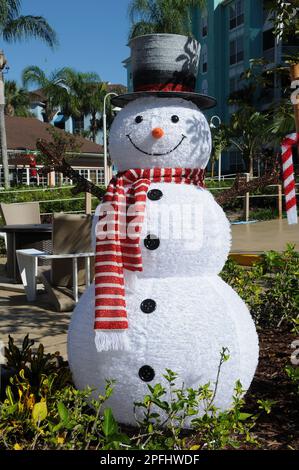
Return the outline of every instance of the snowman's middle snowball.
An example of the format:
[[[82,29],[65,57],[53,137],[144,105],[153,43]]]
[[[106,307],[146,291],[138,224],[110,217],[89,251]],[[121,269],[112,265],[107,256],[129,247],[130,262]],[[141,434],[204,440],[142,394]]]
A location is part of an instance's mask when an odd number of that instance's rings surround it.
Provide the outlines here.
[[[114,120],[111,128],[109,149],[112,160],[120,171],[132,168],[174,167],[183,168],[205,168],[209,160],[211,148],[211,138],[209,124],[197,106],[191,102],[178,98],[164,98],[148,97],[139,99],[128,104]],[[152,132],[155,128],[161,128],[164,134],[162,138],[154,138]]]

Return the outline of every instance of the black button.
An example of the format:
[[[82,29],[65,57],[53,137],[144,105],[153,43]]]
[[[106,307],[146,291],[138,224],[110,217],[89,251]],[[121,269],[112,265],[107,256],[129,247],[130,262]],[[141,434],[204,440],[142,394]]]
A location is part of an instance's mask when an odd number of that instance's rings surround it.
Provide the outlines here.
[[[150,234],[144,239],[144,244],[146,248],[150,250],[154,250],[158,248],[160,244],[160,240],[154,235]]]
[[[161,190],[157,189],[153,189],[149,191],[148,190],[147,196],[150,200],[155,201],[160,200],[162,198],[163,194]]]
[[[142,380],[146,382],[149,382],[153,380],[155,376],[155,372],[151,366],[145,365],[146,366],[142,366],[139,370],[139,376],[141,379]]]
[[[147,314],[152,313],[156,308],[156,303],[154,300],[150,299],[146,299],[141,302],[140,307],[142,311],[143,312]]]

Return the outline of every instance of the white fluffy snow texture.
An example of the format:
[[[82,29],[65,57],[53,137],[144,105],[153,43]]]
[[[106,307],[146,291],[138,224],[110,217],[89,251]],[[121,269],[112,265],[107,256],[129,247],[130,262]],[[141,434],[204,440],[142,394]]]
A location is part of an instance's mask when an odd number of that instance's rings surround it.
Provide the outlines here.
[[[145,219],[142,229],[141,244],[143,263],[143,273],[125,272],[125,287],[129,327],[127,333],[131,351],[107,351],[98,353],[95,346],[94,317],[94,283],[84,293],[73,313],[68,336],[68,353],[70,366],[76,386],[82,389],[88,385],[96,389],[94,396],[104,392],[105,378],[117,380],[115,391],[107,406],[112,406],[116,418],[121,422],[134,424],[133,403],[141,400],[148,391],[147,384],[139,378],[138,371],[144,365],[152,366],[156,375],[152,383],[166,383],[162,376],[167,368],[176,372],[187,387],[196,387],[210,382],[215,383],[222,347],[228,347],[231,358],[222,367],[215,405],[226,410],[231,404],[235,382],[240,379],[245,390],[250,384],[258,361],[258,340],[254,325],[246,305],[231,288],[218,277],[227,257],[230,247],[230,227],[226,216],[208,191],[191,185],[168,183],[153,183],[149,188],[162,190],[163,196],[158,202],[147,199]],[[112,126],[110,137],[110,153],[119,170],[137,167],[205,167],[209,158],[211,144],[209,127],[204,117],[194,104],[178,99],[144,98],[129,104],[119,113]],[[164,156],[147,155],[135,149],[127,137],[128,133],[137,146],[149,153],[164,153],[177,144],[182,133],[187,136],[176,150]],[[145,247],[143,241],[148,234],[156,235],[160,240],[160,246],[152,252]],[[156,303],[156,310],[149,314],[143,313],[139,305],[146,299],[153,299]],[[151,130],[156,127],[164,128],[164,136],[157,140],[152,137]],[[137,115],[143,115],[143,121],[139,124],[134,123]],[[178,124],[171,121],[171,115],[179,116]],[[189,211],[194,217],[187,217]]]
[[[69,331],[68,346],[69,360],[75,383],[79,389],[88,385],[95,388],[94,396],[103,392],[106,378],[115,378],[117,382],[114,393],[107,406],[112,406],[114,414],[120,422],[134,424],[133,407],[134,401],[140,401],[147,392],[147,384],[139,379],[138,372],[141,366],[148,365],[154,369],[156,374],[150,385],[160,382],[166,385],[162,376],[167,367],[178,373],[180,379],[188,387],[197,387],[210,381],[215,382],[222,347],[229,347],[231,358],[223,366],[221,373],[215,404],[224,410],[231,405],[234,385],[239,378],[246,389],[249,385],[256,367],[258,350],[257,338],[254,326],[246,306],[232,289],[216,276],[180,277],[165,278],[143,278],[138,280],[135,292],[127,295],[127,303],[129,315],[129,327],[128,334],[132,351],[114,351],[98,353],[95,348],[93,327],[94,315],[94,285],[91,285],[81,299],[73,314]],[[147,298],[155,299],[158,307],[152,314],[144,314],[140,309],[140,303]]]
[[[231,359],[223,366],[215,404],[224,410],[231,405],[233,390],[236,380],[240,379],[245,389],[249,387],[257,364],[258,352],[258,342],[253,322],[246,306],[233,290],[216,275],[222,268],[228,254],[230,242],[230,231],[228,222],[222,210],[207,191],[191,186],[161,183],[150,186],[158,188],[164,193],[160,201],[147,201],[146,212],[150,229],[155,226],[159,207],[164,200],[169,211],[179,201],[184,205],[187,201],[193,205],[202,207],[202,245],[191,251],[187,249],[190,240],[162,240],[158,250],[150,251],[142,245],[144,271],[135,275],[127,271],[126,294],[129,328],[127,332],[130,344],[130,351],[114,351],[98,353],[95,348],[93,327],[94,315],[94,285],[84,294],[74,312],[69,331],[69,360],[76,386],[80,388],[90,385],[102,393],[106,378],[117,379],[116,391],[107,405],[112,406],[116,416],[120,421],[133,424],[133,402],[142,399],[147,392],[147,384],[141,381],[138,375],[139,368],[148,364],[157,372],[153,383],[164,383],[163,374],[168,367],[179,374],[181,380],[188,386],[197,387],[210,381],[215,381],[222,347],[229,347]],[[145,298],[154,299],[158,306],[152,314],[144,314],[139,307]],[[185,225],[185,237],[190,237],[193,227]],[[142,239],[148,232],[143,229]]]
[[[120,171],[130,168],[174,167],[195,168],[205,168],[209,160],[211,148],[211,136],[208,122],[196,105],[191,102],[178,98],[161,98],[149,97],[139,99],[126,105],[117,115],[113,122],[110,132],[109,143],[109,150],[112,160]],[[164,136],[158,140],[152,136],[152,130],[157,127],[164,129]],[[171,152],[164,155],[158,156],[145,154],[136,149],[129,140],[128,135],[136,146],[143,151],[149,153],[162,153]],[[183,135],[187,136],[175,151],[170,152],[181,140]],[[136,116],[142,116],[143,120],[140,124],[135,122]],[[171,119],[175,114],[180,120],[174,124]]]

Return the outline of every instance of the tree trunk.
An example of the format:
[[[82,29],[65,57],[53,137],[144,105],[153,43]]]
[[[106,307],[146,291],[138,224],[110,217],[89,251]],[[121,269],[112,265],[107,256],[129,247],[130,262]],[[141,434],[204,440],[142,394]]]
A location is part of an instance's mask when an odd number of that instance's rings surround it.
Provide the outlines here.
[[[214,156],[211,160],[211,178],[215,177],[214,176],[215,164],[215,159]]]
[[[249,158],[249,171],[250,177],[253,177],[253,158],[252,154]]]
[[[9,171],[8,164],[7,145],[6,135],[5,120],[5,104],[4,87],[3,74],[4,73],[0,72],[0,132],[1,148],[1,152],[2,162],[4,174],[4,183],[5,189],[9,188],[10,184],[9,179]]]
[[[97,125],[96,127],[96,114],[94,113],[92,114],[91,123],[92,139],[93,142],[96,143]]]

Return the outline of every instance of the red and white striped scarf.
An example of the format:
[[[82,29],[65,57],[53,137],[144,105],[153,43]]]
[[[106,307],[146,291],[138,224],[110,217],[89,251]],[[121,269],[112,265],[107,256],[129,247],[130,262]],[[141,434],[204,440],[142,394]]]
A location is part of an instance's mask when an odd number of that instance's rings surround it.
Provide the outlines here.
[[[153,169],[131,169],[119,174],[111,180],[104,197],[97,226],[96,243],[95,274],[95,314],[96,346],[98,351],[114,349],[128,349],[127,337],[124,333],[128,327],[128,321],[126,309],[124,278],[124,269],[132,271],[142,271],[142,261],[140,243],[140,235],[144,218],[147,193],[151,182],[159,182],[193,184],[204,188],[204,169],[155,168]]]

